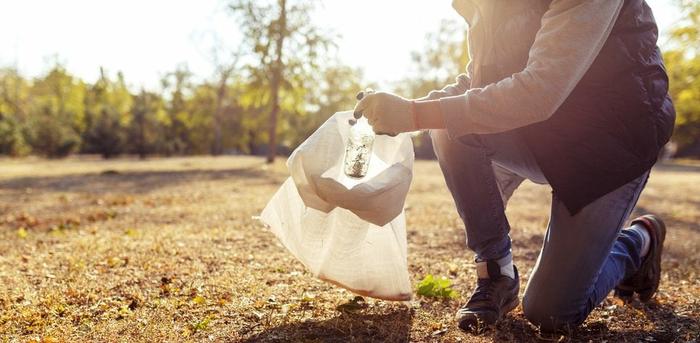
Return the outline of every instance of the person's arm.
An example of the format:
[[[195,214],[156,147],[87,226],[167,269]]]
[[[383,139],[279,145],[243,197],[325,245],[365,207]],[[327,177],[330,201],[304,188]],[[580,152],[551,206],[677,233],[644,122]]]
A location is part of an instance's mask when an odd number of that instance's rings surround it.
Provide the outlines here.
[[[465,93],[469,89],[471,84],[471,80],[468,74],[461,74],[456,78],[456,82],[448,85],[439,90],[433,90],[426,96],[415,100],[420,101],[437,100],[441,98],[452,96],[460,95]]]
[[[417,124],[419,129],[447,129],[450,137],[458,137],[468,134],[486,134],[506,131],[548,119],[567,98],[592,64],[606,41],[615,23],[623,4],[623,0],[554,0],[543,18],[541,27],[530,50],[528,63],[524,70],[496,83],[480,88],[472,88],[462,95],[443,98],[439,100],[419,101],[413,105]]]

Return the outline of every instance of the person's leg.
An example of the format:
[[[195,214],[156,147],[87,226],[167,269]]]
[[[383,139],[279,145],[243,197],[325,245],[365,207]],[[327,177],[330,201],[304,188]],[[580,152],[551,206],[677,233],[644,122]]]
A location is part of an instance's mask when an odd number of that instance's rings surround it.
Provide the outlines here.
[[[501,167],[494,167],[491,156],[492,152],[484,146],[479,144],[473,144],[467,145],[460,141],[450,139],[445,130],[432,130],[430,133],[434,149],[447,185],[452,195],[458,212],[465,225],[468,247],[476,254],[477,260],[495,260],[500,259],[510,254],[511,244],[509,233],[510,227],[505,214],[504,204],[523,179]]]
[[[521,185],[525,178],[495,163],[493,165],[493,169],[502,200],[505,208],[507,208],[507,204],[517,188]]]
[[[634,230],[620,230],[635,205],[648,177],[648,173],[641,177],[602,197],[572,216],[562,203],[553,197],[550,222],[539,257],[530,277],[523,300],[523,310],[527,319],[545,331],[552,331],[575,327],[582,323],[593,309],[605,298],[610,291],[639,268],[641,261],[640,252],[643,245],[643,238]]]
[[[448,187],[452,194],[459,212],[465,224],[467,235],[467,244],[476,254],[477,285],[468,302],[457,311],[456,320],[460,328],[469,331],[477,331],[496,322],[507,313],[516,307],[519,302],[519,281],[517,269],[513,264],[510,249],[509,225],[505,215],[504,208],[509,198],[528,174],[537,174],[533,177],[539,181],[544,180],[529,151],[522,151],[524,145],[515,143],[515,136],[508,134],[493,136],[470,136],[458,141],[450,140],[445,131],[431,131],[434,147]]]

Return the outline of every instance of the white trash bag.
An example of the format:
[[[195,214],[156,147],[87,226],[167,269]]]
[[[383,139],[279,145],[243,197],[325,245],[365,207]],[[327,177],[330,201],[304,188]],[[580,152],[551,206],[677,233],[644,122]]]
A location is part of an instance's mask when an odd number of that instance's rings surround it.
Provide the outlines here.
[[[407,256],[406,226],[403,208],[412,177],[414,154],[410,135],[402,134],[395,137],[377,135],[373,145],[373,151],[367,176],[361,179],[354,179],[346,176],[343,171],[345,148],[351,127],[347,121],[352,118],[352,112],[339,112],[334,115],[293,152],[287,163],[291,175],[273,197],[262,212],[261,219],[279,239],[287,249],[305,265],[314,276],[362,295],[389,300],[411,300],[412,290],[408,275]]]

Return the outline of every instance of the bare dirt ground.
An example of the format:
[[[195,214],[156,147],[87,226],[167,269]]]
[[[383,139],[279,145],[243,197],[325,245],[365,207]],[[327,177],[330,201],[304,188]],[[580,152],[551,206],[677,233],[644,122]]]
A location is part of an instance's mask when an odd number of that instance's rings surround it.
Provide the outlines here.
[[[669,226],[662,287],[655,301],[646,305],[635,303],[625,305],[609,296],[580,328],[563,337],[542,336],[525,319],[519,307],[493,330],[479,336],[464,335],[453,324],[453,314],[464,300],[476,279],[471,255],[465,248],[463,229],[436,162],[418,162],[407,206],[410,272],[415,283],[428,273],[450,278],[463,297],[445,301],[417,297],[410,305],[367,299],[367,306],[352,312],[337,309],[354,295],[314,278],[254,219],[287,175],[283,160],[269,168],[256,158],[241,157],[201,158],[105,161],[82,158],[54,161],[36,159],[0,160],[0,341],[96,341],[100,342],[221,341],[339,341],[518,342],[539,340],[597,342],[697,342],[700,330],[700,182],[700,164],[679,163],[657,167],[635,213],[655,213],[664,216]],[[521,270],[523,287],[543,241],[550,197],[548,188],[527,183],[516,193],[507,211],[513,227],[514,253]]]

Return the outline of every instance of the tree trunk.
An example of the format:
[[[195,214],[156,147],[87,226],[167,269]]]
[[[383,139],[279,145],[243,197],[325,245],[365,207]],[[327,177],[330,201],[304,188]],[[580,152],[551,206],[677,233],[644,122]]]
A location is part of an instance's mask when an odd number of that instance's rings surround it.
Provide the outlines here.
[[[145,130],[146,122],[146,111],[138,116],[139,130],[138,154],[140,160],[145,160],[147,152],[146,143],[146,134]]]
[[[249,130],[248,131],[248,154],[255,155],[256,153],[256,139],[257,135],[256,134],[256,130],[251,129]]]
[[[221,77],[219,85],[217,92],[216,107],[215,111],[213,124],[214,134],[214,142],[211,151],[212,155],[219,155],[223,153],[222,139],[223,111],[223,101],[227,94],[227,82],[231,72],[231,68],[223,71]]]
[[[282,74],[282,69],[283,45],[287,34],[286,21],[287,10],[286,7],[286,0],[279,0],[280,11],[280,15],[278,19],[278,26],[276,44],[275,61],[272,69],[271,92],[271,98],[272,106],[269,121],[269,130],[268,132],[269,138],[267,158],[267,163],[273,163],[277,152],[277,121],[280,109],[279,98],[279,93]]]
[[[279,86],[279,82],[275,76],[272,82],[271,88],[272,96],[272,108],[270,114],[268,132],[268,138],[269,136],[268,144],[267,159],[267,163],[273,163],[276,156],[277,140],[276,134],[277,124],[277,118],[279,111]]]

